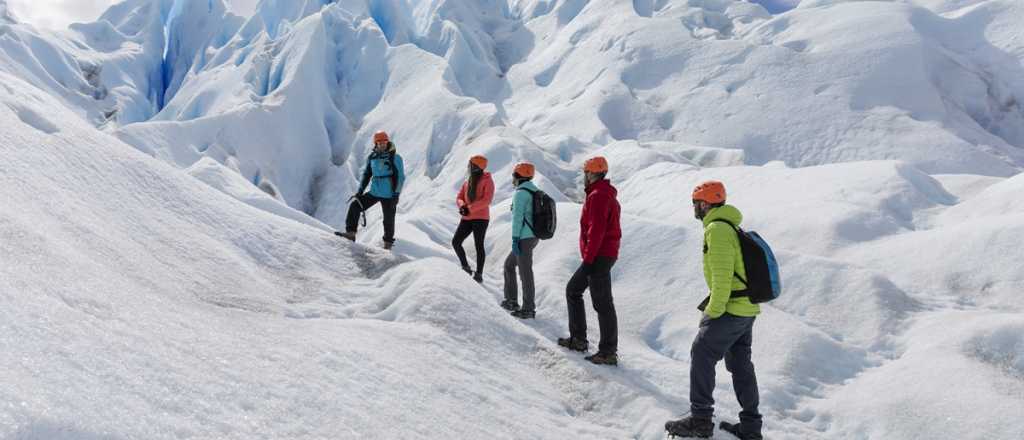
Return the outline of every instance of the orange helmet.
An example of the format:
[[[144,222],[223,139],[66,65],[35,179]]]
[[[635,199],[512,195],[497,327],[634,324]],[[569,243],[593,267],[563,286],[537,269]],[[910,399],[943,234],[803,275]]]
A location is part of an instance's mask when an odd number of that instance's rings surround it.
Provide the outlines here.
[[[470,158],[469,162],[477,167],[482,170],[486,169],[488,163],[488,159],[484,156],[480,155],[477,155]]]
[[[584,164],[583,171],[590,173],[599,174],[608,173],[609,167],[607,160],[601,156],[596,156],[587,160]]]
[[[526,162],[522,162],[515,165],[513,173],[522,177],[529,178],[534,177],[535,171],[535,167],[533,164]]]
[[[389,142],[390,140],[389,136],[386,132],[382,131],[377,131],[373,136],[373,140],[374,144],[376,144],[382,142]]]
[[[710,204],[715,204],[724,203],[726,199],[726,190],[724,185],[721,181],[711,181],[703,182],[694,189],[692,196],[692,201],[703,201]]]

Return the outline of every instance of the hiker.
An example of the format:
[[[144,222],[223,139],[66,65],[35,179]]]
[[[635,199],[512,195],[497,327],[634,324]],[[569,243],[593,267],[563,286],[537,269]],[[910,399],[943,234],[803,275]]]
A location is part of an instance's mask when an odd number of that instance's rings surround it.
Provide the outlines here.
[[[386,132],[380,131],[373,135],[374,148],[367,160],[358,192],[352,199],[346,219],[346,232],[336,234],[355,242],[359,218],[361,214],[379,202],[382,206],[383,216],[384,235],[383,240],[385,249],[391,249],[395,241],[395,218],[400,194],[404,184],[405,177],[403,163],[401,156],[397,154],[395,145],[391,141]],[[369,194],[365,194],[368,185],[370,189]]]
[[[534,232],[531,222],[533,218],[533,194],[539,191],[532,181],[535,174],[534,164],[524,162],[516,165],[513,171],[513,184],[516,189],[512,204],[512,249],[504,263],[504,289],[505,299],[500,306],[510,311],[513,316],[523,319],[531,319],[535,317],[535,288],[533,272],[533,252],[539,241]],[[522,286],[523,307],[518,306],[518,289],[516,277],[517,267]]]
[[[697,308],[703,312],[698,331],[691,348],[690,389],[691,415],[682,419],[666,422],[665,429],[673,436],[709,438],[713,435],[715,372],[716,364],[724,357],[727,369],[731,373],[735,393],[742,409],[739,426],[723,422],[722,428],[732,432],[742,439],[761,440],[762,418],[758,411],[759,397],[754,366],[751,360],[752,330],[755,319],[761,308],[741,293],[748,288],[743,280],[748,280],[737,229],[743,217],[738,209],[726,203],[725,185],[717,181],[708,181],[697,186],[692,195],[695,217],[702,221],[704,230],[703,263],[704,276],[711,293]]]
[[[452,240],[452,245],[460,261],[462,269],[473,277],[479,283],[483,283],[482,275],[486,256],[484,244],[490,217],[490,206],[493,199],[495,189],[491,174],[485,171],[488,163],[486,157],[478,155],[471,158],[468,165],[468,177],[461,187],[456,200],[459,212],[462,217]],[[476,253],[476,269],[475,274],[470,267],[462,244],[471,233],[473,235]]]
[[[617,365],[617,318],[612,295],[610,272],[618,257],[621,238],[620,217],[621,208],[617,200],[617,191],[606,178],[609,169],[607,161],[604,157],[594,157],[584,163],[586,197],[580,218],[580,247],[582,262],[566,286],[566,295],[570,337],[558,339],[558,344],[575,351],[584,352],[588,350],[587,329],[583,292],[589,288],[593,307],[597,313],[601,336],[597,353],[584,358],[595,364]]]

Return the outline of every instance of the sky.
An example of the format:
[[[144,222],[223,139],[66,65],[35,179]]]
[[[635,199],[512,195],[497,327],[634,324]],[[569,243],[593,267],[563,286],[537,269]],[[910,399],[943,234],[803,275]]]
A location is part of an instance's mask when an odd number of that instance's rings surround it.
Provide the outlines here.
[[[88,22],[95,21],[107,8],[122,0],[7,0],[9,6],[19,21],[33,24],[38,27],[53,29],[62,29],[75,22]],[[259,0],[227,0],[228,4],[241,15],[249,15]]]

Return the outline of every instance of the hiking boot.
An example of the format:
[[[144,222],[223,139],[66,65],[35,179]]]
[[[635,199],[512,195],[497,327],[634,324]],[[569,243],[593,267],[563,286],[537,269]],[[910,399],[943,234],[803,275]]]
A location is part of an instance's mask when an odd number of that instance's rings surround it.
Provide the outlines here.
[[[388,250],[392,250],[394,243],[393,241],[385,241],[383,244],[383,249]]]
[[[731,433],[741,440],[763,440],[763,435],[759,432],[748,432],[744,431],[742,426],[738,423],[735,424],[723,421],[719,426],[721,430]]]
[[[535,319],[535,311],[519,310],[511,311],[511,315],[517,318],[522,319]]]
[[[351,231],[341,232],[337,232],[336,230],[335,235],[336,235],[354,242],[356,239],[356,233]]]
[[[462,266],[461,269],[468,274],[472,276],[474,274],[472,270],[469,266]]]
[[[585,352],[588,350],[589,344],[587,340],[578,338],[568,337],[570,338],[559,338],[557,342],[559,346],[565,347],[571,350],[581,352]]]
[[[665,427],[670,437],[697,438],[708,438],[712,437],[714,429],[714,425],[710,417],[695,417],[691,415],[679,420],[666,422]]]
[[[617,358],[617,354],[613,353],[603,353],[599,351],[599,352],[593,355],[585,357],[585,360],[589,361],[594,364],[599,365],[609,365],[613,366],[617,365],[618,360]]]
[[[481,284],[483,283],[483,279],[482,272],[478,271],[473,275],[473,278],[476,282]]]
[[[515,311],[519,310],[520,306],[515,302],[506,300],[501,303],[501,307],[506,310],[511,311]]]

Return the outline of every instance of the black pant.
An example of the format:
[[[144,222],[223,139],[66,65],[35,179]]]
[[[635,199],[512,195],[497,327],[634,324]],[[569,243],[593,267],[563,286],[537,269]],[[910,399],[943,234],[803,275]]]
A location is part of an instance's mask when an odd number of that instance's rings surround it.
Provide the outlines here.
[[[742,409],[739,416],[743,432],[761,433],[762,417],[758,412],[759,396],[754,366],[751,360],[752,330],[755,317],[740,317],[726,313],[715,319],[711,319],[705,315],[701,321],[700,328],[691,348],[690,390],[691,412],[694,416],[705,417],[712,417],[714,410],[715,369],[717,362],[724,357],[727,369],[731,373],[735,393]]]
[[[383,215],[384,236],[383,239],[386,242],[394,242],[395,224],[395,220],[398,200],[393,198],[389,199],[378,198],[369,194],[364,194],[357,197],[350,205],[346,220],[346,232],[356,232],[358,229],[359,218],[362,213],[380,202],[382,207]]]
[[[476,253],[476,272],[482,272],[484,266],[486,254],[485,251],[485,238],[487,230],[489,224],[489,220],[462,220],[459,224],[452,241],[452,245],[463,267],[469,267],[465,251],[462,245],[465,240],[471,233],[474,237],[474,241]]]
[[[617,318],[612,295],[610,271],[617,260],[605,257],[598,257],[593,264],[591,274],[586,274],[581,264],[568,283],[566,289],[570,336],[576,338],[587,339],[587,325],[583,292],[589,288],[594,309],[597,313],[601,335],[599,346],[599,352],[612,354],[617,353]]]

